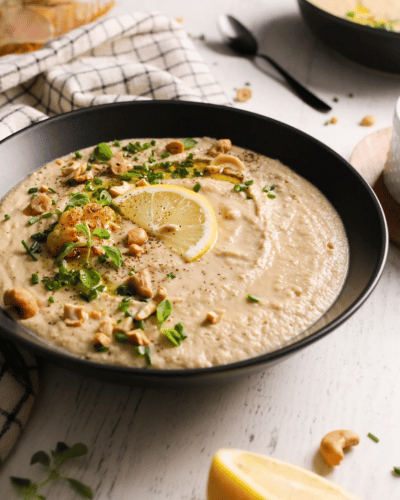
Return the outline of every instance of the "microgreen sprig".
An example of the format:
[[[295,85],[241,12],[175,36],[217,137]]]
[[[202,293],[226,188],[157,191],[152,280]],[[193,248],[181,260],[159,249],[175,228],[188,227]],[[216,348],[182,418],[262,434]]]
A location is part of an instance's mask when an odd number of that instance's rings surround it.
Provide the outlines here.
[[[51,451],[51,456],[44,451],[37,451],[31,458],[30,465],[41,464],[48,471],[48,476],[43,482],[36,482],[26,478],[11,476],[10,480],[20,498],[24,500],[43,500],[46,498],[39,493],[42,488],[50,482],[63,481],[67,482],[73,490],[84,498],[93,499],[93,492],[91,488],[83,483],[73,478],[62,476],[60,473],[61,466],[68,460],[80,457],[86,455],[88,451],[87,446],[81,443],[77,443],[70,447],[62,442],[58,442],[55,449]]]

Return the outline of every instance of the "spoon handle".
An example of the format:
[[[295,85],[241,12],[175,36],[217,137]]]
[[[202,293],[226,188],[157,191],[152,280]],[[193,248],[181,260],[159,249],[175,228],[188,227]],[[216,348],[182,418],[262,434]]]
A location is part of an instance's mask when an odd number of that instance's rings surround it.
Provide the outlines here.
[[[290,75],[279,65],[272,59],[266,55],[257,53],[257,56],[262,58],[269,62],[278,72],[282,74],[295,92],[304,102],[312,107],[317,110],[323,112],[329,112],[332,108],[317,97],[301,84]]]

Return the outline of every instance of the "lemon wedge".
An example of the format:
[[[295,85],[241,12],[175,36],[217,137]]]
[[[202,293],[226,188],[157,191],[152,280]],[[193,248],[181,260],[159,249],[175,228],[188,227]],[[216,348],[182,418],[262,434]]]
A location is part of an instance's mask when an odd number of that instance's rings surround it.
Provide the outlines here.
[[[186,261],[191,262],[201,257],[212,248],[217,238],[217,220],[212,206],[204,196],[189,189],[174,185],[166,184],[159,184],[135,188],[112,200],[121,214],[164,242],[166,246],[176,253],[182,256]]]
[[[235,449],[221,449],[214,456],[209,474],[208,489],[208,500],[360,500],[359,498],[332,482],[327,480],[312,472],[286,462],[266,456]]]

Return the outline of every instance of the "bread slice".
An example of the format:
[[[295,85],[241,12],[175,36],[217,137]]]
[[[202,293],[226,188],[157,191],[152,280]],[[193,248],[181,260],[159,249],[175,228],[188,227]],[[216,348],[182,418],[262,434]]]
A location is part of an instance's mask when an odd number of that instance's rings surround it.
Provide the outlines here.
[[[51,36],[48,36],[49,30],[46,31],[48,39],[62,35],[78,27],[92,22],[108,13],[115,5],[114,0],[110,0],[105,2],[79,2],[67,0],[25,0],[25,5],[23,9],[18,11],[18,15],[13,17],[7,12],[0,13],[0,56],[12,53],[22,53],[37,50],[42,44],[44,40],[35,38],[29,40],[30,30],[29,26],[18,26],[18,23],[24,23],[23,18],[30,18],[35,16],[39,20],[43,20],[43,29],[46,29],[45,23],[51,25]],[[7,22],[7,26],[2,31],[1,26],[2,22]],[[21,40],[21,31],[27,37]],[[13,40],[13,35],[18,33],[18,38]]]

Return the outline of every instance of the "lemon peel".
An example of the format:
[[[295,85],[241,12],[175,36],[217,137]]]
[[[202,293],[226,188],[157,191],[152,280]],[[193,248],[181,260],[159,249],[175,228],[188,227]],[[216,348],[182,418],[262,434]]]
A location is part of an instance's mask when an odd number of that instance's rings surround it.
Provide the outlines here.
[[[212,248],[217,238],[217,222],[214,210],[209,202],[204,196],[189,189],[170,184],[159,184],[134,188],[113,200],[113,203],[122,215],[129,219],[152,235],[163,241],[166,246],[189,262],[197,260]]]
[[[236,449],[221,449],[214,455],[209,474],[207,500],[342,500],[361,500],[340,486],[312,472],[292,464],[271,457]]]

